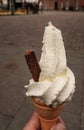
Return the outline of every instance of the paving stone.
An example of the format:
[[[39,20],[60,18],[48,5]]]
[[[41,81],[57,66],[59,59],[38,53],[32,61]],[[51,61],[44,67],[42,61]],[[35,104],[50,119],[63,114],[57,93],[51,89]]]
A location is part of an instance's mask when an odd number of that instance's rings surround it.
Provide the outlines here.
[[[81,130],[84,130],[84,81],[83,79],[83,85],[82,94],[82,98],[81,111]]]
[[[4,115],[0,114],[0,130],[6,130],[11,122],[12,122],[13,119],[14,118],[8,115]]]
[[[12,77],[6,80],[8,81],[2,85],[1,84],[0,99],[0,111],[4,114],[6,114],[14,116],[17,111],[23,102],[24,100],[24,95],[25,94],[21,93],[21,85],[18,85],[19,82],[22,82],[18,79],[19,80],[16,79],[17,75],[15,78],[15,80],[13,75],[13,77],[11,76]],[[11,82],[10,83],[11,79],[12,78],[16,81],[15,82]]]
[[[81,119],[81,130],[84,130],[84,106],[82,106]]]
[[[24,127],[26,123],[27,123],[31,116],[34,111],[33,105],[29,100],[28,101],[29,97],[26,102],[26,99],[25,101],[21,108],[17,113],[11,124],[9,126],[7,130],[22,130]]]
[[[84,79],[82,85],[83,85],[82,90],[82,104],[84,107]],[[83,71],[83,78],[84,76],[84,69]]]
[[[75,114],[75,116],[73,113],[65,112],[65,110],[62,114],[62,117],[65,123],[66,127],[67,130],[69,129],[70,130],[81,130],[80,127],[80,116],[79,116]]]
[[[27,77],[31,77],[25,61],[24,54],[23,55],[23,59],[20,61],[23,61],[23,66],[21,66],[19,62],[20,59],[18,59],[14,61],[7,61],[9,62],[5,64],[7,65],[3,65],[1,67],[1,71],[0,71],[2,75],[0,75],[0,91],[1,89],[0,94],[0,111],[1,113],[10,115],[14,116],[16,113],[18,109],[19,109],[23,102],[24,101],[25,93],[24,85],[29,83],[28,82],[29,78],[25,78]],[[19,67],[20,68],[14,68],[15,67],[16,67],[16,63]],[[6,68],[4,68],[4,66],[8,67]],[[24,67],[24,71],[23,73],[23,69]],[[13,65],[13,69],[12,66],[12,64]]]

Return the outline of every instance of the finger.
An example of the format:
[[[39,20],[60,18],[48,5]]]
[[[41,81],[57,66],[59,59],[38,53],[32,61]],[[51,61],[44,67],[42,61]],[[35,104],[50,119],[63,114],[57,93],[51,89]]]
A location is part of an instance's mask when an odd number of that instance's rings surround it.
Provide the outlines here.
[[[26,125],[23,130],[35,130],[40,129],[40,123],[38,115],[35,111],[30,120]]]
[[[57,123],[62,123],[64,126],[65,124],[61,117],[59,116],[57,120]]]
[[[55,125],[50,129],[53,130],[66,130],[65,126],[61,123],[59,123]]]
[[[30,120],[29,124],[31,125],[32,123],[33,128],[37,128],[37,130],[40,126],[40,122],[38,114],[35,112],[34,113]]]

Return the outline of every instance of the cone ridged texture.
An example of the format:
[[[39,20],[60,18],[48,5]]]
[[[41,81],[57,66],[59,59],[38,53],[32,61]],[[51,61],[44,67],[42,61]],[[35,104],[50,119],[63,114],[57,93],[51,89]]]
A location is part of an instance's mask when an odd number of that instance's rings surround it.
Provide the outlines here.
[[[36,100],[34,99],[36,98],[32,98],[33,102],[33,103],[38,114],[40,119],[41,125],[41,130],[50,130],[51,127],[55,124],[56,124],[57,118],[60,114],[64,106],[64,104],[62,104],[56,107],[57,108],[52,108],[47,106],[44,104],[40,103]]]

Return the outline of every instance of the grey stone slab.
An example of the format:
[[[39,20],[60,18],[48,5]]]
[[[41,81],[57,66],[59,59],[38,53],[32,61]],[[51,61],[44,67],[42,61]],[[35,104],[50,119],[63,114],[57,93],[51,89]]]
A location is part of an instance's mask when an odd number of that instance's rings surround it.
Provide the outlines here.
[[[4,115],[0,114],[0,130],[6,130],[11,122],[12,122],[13,118],[13,117],[6,115]]]
[[[25,90],[24,85],[27,84],[28,84],[29,77],[31,77],[30,73],[29,72],[28,68],[25,61],[24,54],[23,52],[23,57],[21,60],[20,56],[18,59],[17,57],[13,60],[14,59],[6,61],[5,62],[7,63],[2,62],[2,64],[0,70],[1,73],[0,78],[0,111],[1,113],[10,115],[14,116],[22,104],[24,100],[25,94]],[[23,64],[22,62],[23,60]]]
[[[72,101],[67,103],[66,102],[64,110],[67,112],[74,113],[72,114],[79,115],[80,117],[81,109],[81,103],[77,103]],[[77,110],[77,108],[78,108],[78,109]]]
[[[67,54],[69,62],[68,65],[69,65],[69,69],[70,67],[73,72],[74,72],[76,81],[76,90],[74,94],[71,102],[66,104],[65,106],[65,110],[74,114],[76,114],[80,116],[81,111],[81,107],[82,101],[81,102],[82,97],[82,93],[83,83],[83,74],[84,76],[83,71],[83,64],[81,64],[82,60],[78,57],[80,56],[75,55],[72,53],[69,54],[68,52]]]
[[[10,78],[6,81],[7,82],[3,84],[5,85],[1,85],[0,88],[1,89],[0,94],[0,111],[4,114],[6,114],[14,116],[15,114],[22,104],[24,100],[24,92],[23,94],[24,90],[21,92],[21,85],[19,85],[19,81],[21,84],[20,77],[18,80],[17,76],[14,76]],[[11,79],[12,78],[16,81],[11,82],[10,83]]]
[[[84,130],[84,105],[82,106],[81,117],[81,130]]]
[[[82,92],[82,106],[84,106],[84,81],[83,79],[83,83]],[[84,70],[83,72],[83,78],[84,76]]]
[[[24,103],[21,108],[17,113],[14,119],[10,125],[7,130],[22,130],[24,127],[26,123],[27,123],[31,116],[34,111],[33,105],[30,101],[30,104],[28,100],[25,102]]]
[[[83,68],[84,63],[83,58],[84,58],[82,54],[80,55],[79,56],[76,52],[75,54],[73,53],[69,53],[68,51],[67,55],[68,65],[69,67],[73,72],[75,76],[76,84],[77,88],[76,86],[76,94],[79,94],[83,91],[80,90],[82,90],[83,84],[83,78],[84,72],[83,74],[84,70],[84,66]],[[80,96],[81,95],[79,95],[79,96]]]
[[[84,83],[83,81],[83,85],[82,94],[82,98],[81,111],[81,130],[84,130]]]
[[[83,87],[82,99],[82,105],[84,108],[84,89]]]
[[[61,114],[63,121],[64,119],[65,125],[67,130],[81,130],[80,127],[81,129],[80,124],[80,116],[77,115],[72,113],[67,112],[63,112],[62,115]]]

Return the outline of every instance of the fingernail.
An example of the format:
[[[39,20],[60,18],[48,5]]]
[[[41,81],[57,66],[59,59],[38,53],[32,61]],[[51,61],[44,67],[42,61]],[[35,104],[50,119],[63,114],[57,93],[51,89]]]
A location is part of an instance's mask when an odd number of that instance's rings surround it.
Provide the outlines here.
[[[52,126],[53,127],[49,130],[55,130],[56,125]]]
[[[58,124],[53,126],[50,130],[65,130],[65,126],[61,123]]]
[[[65,126],[61,123],[57,124],[53,130],[65,130]]]

